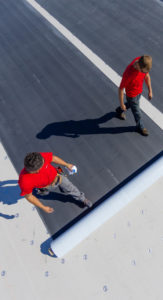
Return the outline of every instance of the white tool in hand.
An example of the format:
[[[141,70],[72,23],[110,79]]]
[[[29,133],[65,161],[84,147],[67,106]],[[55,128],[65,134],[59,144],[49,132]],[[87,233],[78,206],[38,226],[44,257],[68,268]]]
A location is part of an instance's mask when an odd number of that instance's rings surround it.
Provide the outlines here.
[[[77,173],[77,167],[75,166],[73,166],[71,170],[66,167],[65,167],[68,172],[69,175],[73,175],[73,174]]]

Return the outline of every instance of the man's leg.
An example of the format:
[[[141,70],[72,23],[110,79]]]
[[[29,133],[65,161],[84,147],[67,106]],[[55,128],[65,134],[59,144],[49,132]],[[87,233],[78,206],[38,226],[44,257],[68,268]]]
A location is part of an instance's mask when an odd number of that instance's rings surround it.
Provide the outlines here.
[[[148,135],[148,131],[147,130],[144,126],[142,119],[140,107],[140,100],[141,94],[133,98],[128,98],[127,96],[127,100],[130,104],[131,109],[134,116],[135,121],[136,123],[136,127],[137,131],[141,133],[142,135],[146,136]]]
[[[58,185],[59,190],[63,193],[67,195],[71,195],[75,200],[82,202],[85,206],[90,207],[92,206],[91,200],[90,202],[85,196],[83,192],[80,192],[78,188],[74,185],[72,183],[66,176],[62,175],[60,175],[61,177],[61,183],[60,183],[56,186],[52,186],[48,189],[51,191],[55,190],[55,189]]]
[[[137,128],[143,129],[144,127],[141,116],[140,105],[139,107],[140,97],[142,95],[139,95],[133,98],[131,98],[127,97],[127,100],[129,104],[130,102],[130,106],[135,120]]]

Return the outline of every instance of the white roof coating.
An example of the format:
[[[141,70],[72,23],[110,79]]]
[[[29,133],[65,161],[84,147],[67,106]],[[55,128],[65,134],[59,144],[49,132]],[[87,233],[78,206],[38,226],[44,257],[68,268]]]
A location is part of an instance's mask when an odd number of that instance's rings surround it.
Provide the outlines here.
[[[102,203],[79,221],[72,226],[65,232],[62,234],[51,243],[51,248],[57,257],[61,257],[66,254],[78,244],[107,221],[132,201],[139,195],[154,183],[162,177],[163,171],[163,157],[161,157],[143,171],[132,179],[111,196]]]

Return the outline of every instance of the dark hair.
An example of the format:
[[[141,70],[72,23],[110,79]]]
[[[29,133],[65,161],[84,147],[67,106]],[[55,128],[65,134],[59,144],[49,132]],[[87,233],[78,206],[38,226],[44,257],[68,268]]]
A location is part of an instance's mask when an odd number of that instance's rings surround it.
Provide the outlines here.
[[[36,152],[31,152],[33,153],[28,153],[25,158],[24,160],[24,164],[25,168],[28,172],[31,172],[36,171],[42,167],[43,163],[43,158],[40,153]]]
[[[138,62],[141,69],[146,69],[147,72],[149,72],[152,67],[152,57],[147,55],[143,55],[139,60],[139,62]]]

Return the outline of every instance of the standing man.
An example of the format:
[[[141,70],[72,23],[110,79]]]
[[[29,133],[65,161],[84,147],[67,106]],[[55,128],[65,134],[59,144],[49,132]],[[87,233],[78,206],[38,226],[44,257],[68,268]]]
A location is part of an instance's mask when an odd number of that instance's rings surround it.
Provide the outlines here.
[[[140,106],[139,104],[141,95],[143,90],[143,85],[144,79],[148,89],[148,97],[150,101],[152,98],[152,92],[151,81],[150,77],[149,72],[152,66],[152,57],[147,55],[143,55],[143,56],[135,58],[128,66],[126,69],[123,74],[122,80],[120,84],[119,91],[119,97],[120,105],[121,106],[116,109],[117,115],[120,119],[125,120],[126,118],[125,111],[129,108],[131,108],[133,114],[135,119],[136,125],[136,130],[144,136],[148,136],[149,134],[143,123],[141,115]],[[124,105],[124,90],[125,88],[127,101]]]
[[[57,173],[57,169],[51,164],[52,162],[58,164],[62,165],[66,167],[70,170],[72,169],[73,165],[66,162],[60,158],[56,156],[51,152],[43,153],[34,152],[27,154],[24,160],[24,167],[20,174],[19,179],[19,184],[21,191],[21,196],[23,196],[31,203],[48,213],[53,213],[53,208],[46,206],[41,203],[39,199],[32,194],[33,189],[38,188],[38,194],[47,195],[50,191],[54,191],[56,187],[59,187],[60,191],[65,194],[70,195],[76,200],[82,202],[86,206],[90,208],[92,206],[92,202],[87,199],[86,198],[83,192],[80,192],[77,187],[72,184],[68,179],[68,178],[64,176]]]

